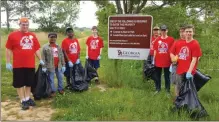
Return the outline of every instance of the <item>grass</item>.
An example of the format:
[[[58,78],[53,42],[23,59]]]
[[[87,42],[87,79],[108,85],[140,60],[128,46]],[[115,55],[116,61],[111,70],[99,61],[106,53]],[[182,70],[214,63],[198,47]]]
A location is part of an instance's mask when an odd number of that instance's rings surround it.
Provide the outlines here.
[[[56,111],[53,115],[51,119],[55,121],[82,120],[99,120],[103,121],[112,120],[149,120],[172,120],[183,121],[191,120],[186,112],[179,115],[176,113],[171,113],[169,108],[173,107],[172,100],[174,98],[167,98],[166,94],[164,91],[164,84],[162,84],[162,93],[156,96],[153,96],[154,89],[154,85],[153,81],[145,82],[142,76],[143,61],[121,60],[117,60],[117,68],[115,65],[115,60],[108,59],[107,54],[107,43],[105,38],[105,46],[101,61],[101,67],[99,70],[101,83],[108,85],[106,91],[102,92],[92,83],[89,90],[82,93],[73,93],[66,91],[64,95],[57,95],[53,100],[51,104]],[[207,69],[219,69],[218,63],[218,58],[211,56],[216,54],[217,49],[214,48],[215,43],[205,46],[204,43],[205,38],[203,38],[200,43],[204,53],[199,66],[202,72],[209,74],[212,78],[198,93],[201,102],[209,114],[210,116],[205,118],[199,119],[204,121],[209,120],[216,121],[214,120],[219,120],[219,95],[218,88],[219,82],[218,70],[212,71]],[[1,88],[2,102],[8,99],[12,100],[16,100],[16,90],[11,86],[12,82],[12,73],[5,70],[5,57],[2,60]],[[84,65],[85,57],[85,43],[88,32],[87,32],[77,37],[80,37],[80,42],[82,51],[81,54],[81,61]],[[37,33],[41,45],[47,43],[47,33]],[[2,38],[1,53],[5,50],[4,46],[7,35],[3,35]],[[59,45],[65,36],[59,34],[57,41]],[[48,105],[44,99],[45,103],[38,102],[37,104],[40,106]],[[212,54],[206,54],[207,50],[212,50]],[[173,86],[171,86],[171,91],[173,95]]]

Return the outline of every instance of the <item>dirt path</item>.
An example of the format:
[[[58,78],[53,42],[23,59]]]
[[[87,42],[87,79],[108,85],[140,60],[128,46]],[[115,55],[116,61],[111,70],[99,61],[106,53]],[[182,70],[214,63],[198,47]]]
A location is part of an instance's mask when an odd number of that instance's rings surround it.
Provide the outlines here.
[[[39,107],[29,108],[31,109],[24,111],[25,110],[21,110],[20,104],[17,102],[8,100],[4,102],[1,102],[1,120],[4,121],[10,121],[14,120],[19,121],[17,120],[28,121],[37,121],[35,120],[42,121],[49,121],[51,119],[51,115],[55,112],[54,111],[50,106],[48,103],[52,101],[46,101],[46,104],[44,103],[42,102],[45,102],[45,100],[36,104],[41,107]],[[45,105],[42,106],[42,104],[45,104]]]

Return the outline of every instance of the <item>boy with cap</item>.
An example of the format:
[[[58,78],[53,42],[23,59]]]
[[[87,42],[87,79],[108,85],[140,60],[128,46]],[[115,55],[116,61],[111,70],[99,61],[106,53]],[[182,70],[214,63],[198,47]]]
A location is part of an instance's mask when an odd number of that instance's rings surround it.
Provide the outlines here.
[[[160,35],[159,29],[161,29],[157,26],[156,25],[153,29],[153,35],[151,41],[150,47],[150,51],[148,59],[151,60],[153,60],[154,52],[154,43],[156,40]]]
[[[55,96],[56,90],[54,82],[54,75],[55,73],[58,80],[58,91],[61,95],[62,94],[64,93],[63,86],[63,82],[62,75],[65,71],[65,65],[64,56],[61,48],[57,43],[56,45],[57,34],[55,33],[50,33],[48,34],[49,42],[43,46],[42,53],[42,58],[45,63],[45,64],[42,69],[44,73],[45,72],[47,71],[49,76],[49,81],[51,85],[52,93],[51,95],[52,97]]]
[[[88,59],[88,60],[92,67],[93,67],[97,70],[100,66],[100,61],[99,61],[101,58],[102,48],[104,47],[103,40],[99,35],[98,37],[98,33],[97,28],[96,26],[93,26],[91,30],[92,30],[92,35],[88,37],[87,41],[86,42],[86,59]],[[95,83],[98,84],[100,83],[98,77],[95,78]]]
[[[73,28],[69,27],[66,28],[66,33],[68,37],[63,40],[62,43],[62,48],[66,64],[66,70],[64,74],[65,74],[66,78],[67,84],[66,88],[70,89],[71,88],[70,77],[70,68],[73,68],[74,64],[79,64],[80,62],[80,45],[77,39],[78,38],[74,38],[74,33]]]
[[[156,90],[155,94],[159,93],[161,89],[161,81],[162,69],[164,69],[165,87],[167,92],[168,98],[170,95],[170,75],[169,68],[171,64],[171,61],[169,51],[174,42],[174,38],[167,35],[168,29],[166,25],[162,25],[160,28],[161,32],[161,36],[157,38],[157,41],[155,41],[154,48],[154,59],[153,64],[155,64],[155,70],[157,77],[155,81],[155,84]]]
[[[36,105],[34,101],[30,98],[31,88],[33,84],[35,77],[35,55],[37,56],[40,61],[41,66],[45,64],[41,58],[40,51],[40,45],[36,36],[34,33],[28,31],[29,27],[29,22],[28,18],[24,17],[22,17],[19,22],[20,29],[17,31],[11,32],[8,37],[8,39],[6,43],[6,69],[10,71],[14,70],[13,71],[13,87],[16,88],[18,94],[21,101],[21,105],[23,110],[25,110],[29,109],[29,106],[34,106]],[[10,62],[11,58],[12,55],[13,57],[13,67]]]

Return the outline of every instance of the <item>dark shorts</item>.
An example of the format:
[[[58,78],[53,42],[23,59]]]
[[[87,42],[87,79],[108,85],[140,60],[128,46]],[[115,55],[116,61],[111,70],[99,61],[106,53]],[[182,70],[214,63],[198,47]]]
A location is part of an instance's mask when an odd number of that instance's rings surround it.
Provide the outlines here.
[[[20,88],[24,86],[32,87],[31,86],[33,85],[35,78],[35,68],[13,68],[13,87],[16,88]]]
[[[99,60],[95,60],[89,59],[88,60],[92,67],[95,67],[93,68],[98,69],[100,66],[100,64]]]

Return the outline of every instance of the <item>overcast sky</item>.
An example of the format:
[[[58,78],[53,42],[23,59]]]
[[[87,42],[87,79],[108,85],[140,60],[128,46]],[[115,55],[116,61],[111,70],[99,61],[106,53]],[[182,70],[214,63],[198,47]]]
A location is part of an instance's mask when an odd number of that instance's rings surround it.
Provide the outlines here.
[[[98,24],[98,23],[95,13],[97,10],[97,8],[94,2],[90,1],[85,1],[81,2],[80,0],[80,10],[78,18],[75,23],[77,27],[87,27],[91,28],[93,26]],[[6,23],[6,14],[5,12],[1,12],[1,22]],[[34,23],[30,20],[30,28],[37,28],[38,26],[38,25]],[[19,28],[18,24],[15,22],[16,23],[11,23],[11,27],[15,28]]]

